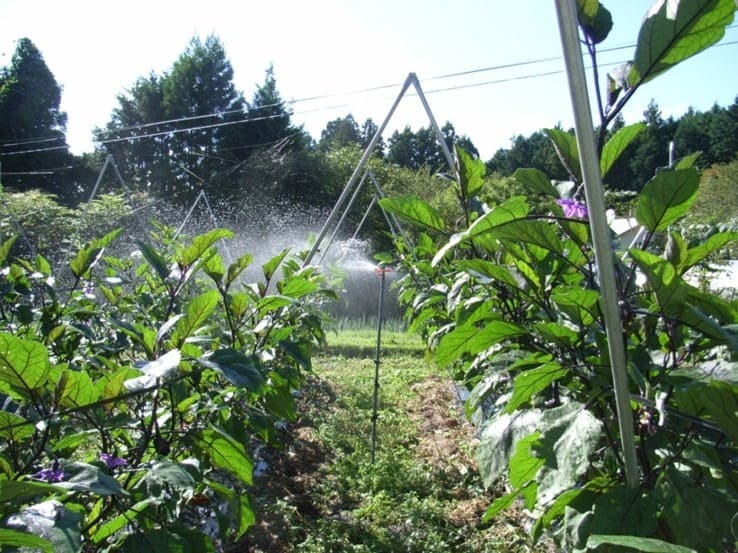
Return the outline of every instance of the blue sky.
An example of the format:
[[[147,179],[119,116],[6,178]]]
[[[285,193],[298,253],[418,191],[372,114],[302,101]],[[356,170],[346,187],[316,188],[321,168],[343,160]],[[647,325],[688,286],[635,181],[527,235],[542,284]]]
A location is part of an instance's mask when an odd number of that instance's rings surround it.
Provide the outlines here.
[[[317,139],[328,121],[351,113],[361,123],[370,116],[378,124],[384,120],[408,73],[416,73],[438,123],[451,121],[459,134],[469,135],[485,160],[517,134],[525,135],[556,124],[573,125],[553,0],[374,0],[252,1],[130,0],[124,3],[95,0],[0,0],[0,66],[9,63],[18,37],[28,37],[36,44],[57,81],[63,86],[62,107],[68,114],[67,140],[75,153],[92,150],[91,129],[105,124],[117,103],[116,96],[132,85],[139,76],[167,71],[193,36],[218,35],[235,70],[235,85],[249,100],[267,67],[273,64],[280,94],[292,105],[294,123],[301,124]],[[636,122],[652,98],[658,103],[664,116],[680,116],[690,106],[703,111],[715,104],[730,105],[738,95],[738,28],[733,24],[721,44],[680,65],[640,89],[625,111],[626,122]],[[631,57],[642,18],[652,4],[651,0],[603,1],[613,14],[614,29],[602,48],[617,48],[601,55],[604,70]],[[385,138],[396,128],[425,126],[429,123],[417,98],[405,97],[390,122]]]

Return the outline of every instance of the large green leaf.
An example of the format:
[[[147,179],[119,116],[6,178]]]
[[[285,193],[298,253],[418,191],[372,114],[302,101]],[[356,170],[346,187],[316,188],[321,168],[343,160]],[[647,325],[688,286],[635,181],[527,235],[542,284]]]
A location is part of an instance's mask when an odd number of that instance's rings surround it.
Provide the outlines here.
[[[246,485],[251,485],[253,474],[253,463],[246,453],[244,446],[220,428],[212,426],[201,431],[200,444],[204,453],[209,456],[214,466],[224,470],[237,478]]]
[[[443,219],[435,208],[429,204],[413,196],[407,195],[399,198],[384,198],[379,201],[380,205],[384,210],[397,216],[413,224],[422,228],[439,232],[446,233],[447,229]]]
[[[24,441],[33,436],[34,432],[34,423],[8,411],[0,410],[0,437],[7,441],[18,442]]]
[[[196,236],[192,241],[190,245],[185,248],[179,255],[177,260],[183,267],[190,267],[214,245],[219,240],[233,237],[233,232],[225,229],[214,229],[204,234]]]
[[[550,362],[533,369],[525,370],[516,376],[513,383],[513,393],[509,400],[505,406],[505,412],[509,413],[514,411],[531,400],[532,397],[544,390],[554,381],[564,377],[568,371],[556,362]]]
[[[184,310],[185,316],[178,320],[172,335],[171,340],[174,347],[181,347],[187,338],[191,337],[195,332],[199,330],[218,304],[220,297],[219,291],[211,289],[189,301]]]
[[[656,539],[622,535],[605,535],[600,534],[589,536],[586,543],[587,549],[596,549],[602,545],[613,545],[625,548],[629,550],[640,551],[650,553],[698,553],[693,549],[673,544]]]
[[[662,170],[657,173],[654,178],[645,185],[641,193],[636,209],[636,220],[651,232],[662,231],[675,222],[687,212],[695,200],[699,187],[699,174],[695,168],[674,170]]]
[[[312,280],[305,279],[299,277],[291,277],[278,283],[278,290],[283,295],[292,298],[300,298],[313,292],[318,288],[317,284]]]
[[[42,482],[6,480],[0,480],[0,503],[26,502],[30,499],[42,496],[48,496],[60,490],[60,488]]]
[[[555,198],[559,198],[561,193],[554,187],[549,178],[544,172],[539,169],[531,168],[519,168],[513,173],[513,178],[533,191]]]
[[[62,460],[60,465],[64,475],[64,480],[55,484],[55,485],[69,490],[87,492],[102,496],[110,496],[114,495],[125,496],[130,495],[120,485],[116,479],[105,472],[97,466],[80,462],[73,462]]]
[[[50,550],[56,553],[77,553],[81,550],[82,544],[80,526],[82,515],[67,508],[59,502],[54,500],[44,501],[44,502],[28,506],[19,513],[8,518],[6,522],[7,526],[17,530],[25,531],[45,539],[32,545],[34,547],[41,547],[45,552]],[[52,549],[48,549],[42,541],[47,540],[52,543]]]
[[[642,122],[629,125],[621,128],[616,133],[604,146],[601,154],[600,163],[601,176],[603,181],[617,160],[634,139],[646,128],[646,124]]]
[[[529,207],[525,196],[514,196],[477,219],[464,231],[453,235],[449,240],[435,255],[432,262],[434,266],[452,249],[462,242],[480,237],[491,232],[501,226],[509,223],[518,219],[525,219],[529,211]]]
[[[73,275],[78,278],[84,277],[91,267],[95,265],[102,255],[105,249],[120,233],[122,229],[116,229],[103,237],[92,241],[88,246],[80,250],[70,264]]]
[[[639,33],[633,65],[628,79],[631,87],[647,82],[665,71],[714,44],[724,36],[726,26],[732,23],[736,7],[735,0],[659,0],[649,11],[642,25]]]
[[[645,251],[632,248],[628,251],[638,267],[645,275],[649,284],[655,295],[661,309],[667,316],[675,317],[682,311],[689,292],[689,287],[678,274],[676,270],[672,264],[660,257]]]
[[[455,150],[457,166],[457,176],[462,192],[464,198],[468,200],[479,192],[483,186],[486,169],[485,164],[482,160],[474,158],[461,148],[455,145]]]
[[[576,287],[560,287],[551,294],[551,299],[561,311],[570,320],[578,326],[583,328],[591,325],[596,321],[600,319],[600,314],[599,305],[600,295],[597,291],[589,289]]]
[[[0,550],[5,551],[7,547],[29,549],[33,551],[41,550],[45,553],[55,553],[52,542],[43,538],[27,532],[12,530],[4,528],[0,528]]]
[[[261,372],[261,364],[256,356],[247,355],[241,352],[231,348],[223,348],[213,352],[209,356],[199,359],[202,364],[213,369],[222,374],[225,379],[235,386],[242,387],[254,392],[258,391],[265,384],[265,379]]]
[[[0,391],[25,399],[30,399],[32,394],[44,386],[48,380],[51,370],[47,351],[43,344],[33,341],[20,339],[8,333],[0,333]]]
[[[707,416],[715,422],[731,440],[738,443],[738,386],[732,383],[713,380],[706,382],[694,380],[691,386],[684,388],[676,388],[674,394],[681,410],[698,417],[703,417]]]
[[[86,371],[75,371],[67,369],[63,371],[57,387],[60,392],[59,402],[62,407],[73,408],[84,406],[93,403],[99,399],[99,392],[93,383],[89,375]]]
[[[165,258],[150,245],[141,241],[137,241],[138,248],[144,258],[154,270],[163,283],[169,276],[170,271]]]
[[[563,256],[563,244],[553,225],[547,222],[540,220],[516,220],[504,225],[501,225],[494,229],[493,235],[496,239],[530,244],[537,246],[545,250],[545,253],[552,252]]]
[[[509,322],[496,320],[488,323],[480,328],[474,325],[464,325],[457,327],[442,338],[438,346],[436,354],[436,362],[441,366],[447,366],[465,354],[474,355],[487,348],[506,339],[513,338],[524,333],[525,329]]]
[[[271,280],[274,274],[285,258],[288,254],[291,248],[285,248],[262,265],[262,269],[264,277],[267,281]]]
[[[198,532],[176,533],[170,530],[149,529],[130,534],[125,538],[119,550],[123,553],[139,553],[143,552],[150,553],[210,553],[215,551],[212,540],[204,534]]]

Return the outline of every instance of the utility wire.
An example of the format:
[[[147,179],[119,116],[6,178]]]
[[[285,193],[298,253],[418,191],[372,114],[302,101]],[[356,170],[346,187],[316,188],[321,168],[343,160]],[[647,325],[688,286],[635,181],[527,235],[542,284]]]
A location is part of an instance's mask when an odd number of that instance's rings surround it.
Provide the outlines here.
[[[232,121],[224,121],[216,123],[122,137],[118,137],[99,141],[100,144],[104,144],[155,137],[184,132],[191,132],[256,121],[273,119],[284,117],[283,113],[265,116],[244,118]],[[561,60],[561,56],[552,56],[468,70],[429,77],[424,81],[434,81],[487,72]],[[130,130],[139,130],[151,127],[223,116],[239,113],[244,113],[244,109],[237,109],[166,120],[114,129],[99,131],[98,135],[118,133]],[[360,89],[344,93],[332,93],[279,102],[251,109],[261,110],[312,101],[335,97],[355,95],[398,87],[399,83],[388,84]],[[432,94],[535,78],[561,74],[564,70],[555,70],[486,81],[428,90],[425,94]],[[53,147],[1,153],[0,156],[16,155],[69,148],[65,145]],[[338,104],[294,112],[293,115],[332,110],[342,107],[350,107],[349,103]],[[58,137],[33,139],[3,146],[29,144],[62,139]],[[601,53],[633,48],[636,44],[629,44],[597,50]],[[738,44],[738,40],[718,43],[714,47]],[[601,64],[600,67],[604,67],[626,63],[622,61],[613,63]],[[733,25],[726,28],[734,28],[738,25]]]

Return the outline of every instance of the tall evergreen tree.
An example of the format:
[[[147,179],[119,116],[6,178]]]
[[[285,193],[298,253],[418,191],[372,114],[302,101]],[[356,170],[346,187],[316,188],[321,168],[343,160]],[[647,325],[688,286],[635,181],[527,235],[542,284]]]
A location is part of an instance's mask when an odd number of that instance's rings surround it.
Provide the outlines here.
[[[62,200],[73,202],[78,192],[65,176],[73,161],[66,144],[65,132],[67,115],[60,110],[61,88],[46,64],[40,52],[29,38],[20,38],[10,64],[0,72],[0,160],[3,185],[19,191],[37,188],[58,195]]]
[[[419,169],[423,167],[427,167],[434,171],[445,171],[449,169],[436,133],[430,125],[415,132],[408,126],[402,131],[395,131],[389,140],[387,158],[391,162],[401,166],[413,169]],[[457,136],[454,127],[450,122],[446,122],[440,130],[446,144],[451,151],[456,143],[472,155],[478,156],[478,152],[469,138],[465,136]]]
[[[230,197],[237,185],[233,170],[245,157],[243,146],[243,122],[246,118],[245,101],[233,84],[233,70],[219,39],[211,35],[204,42],[195,37],[174,64],[170,72],[161,76],[152,75],[137,81],[127,94],[118,97],[120,106],[115,109],[105,131],[100,135],[113,153],[125,177],[158,195],[187,204],[192,202],[203,187],[210,195],[220,198]]]

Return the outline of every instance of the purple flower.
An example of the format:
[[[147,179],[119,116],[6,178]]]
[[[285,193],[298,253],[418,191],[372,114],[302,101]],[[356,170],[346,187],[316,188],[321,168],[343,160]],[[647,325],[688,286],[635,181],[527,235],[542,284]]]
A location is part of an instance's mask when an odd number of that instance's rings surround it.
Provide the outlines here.
[[[108,469],[113,469],[127,465],[127,461],[125,459],[112,455],[108,453],[101,453],[100,458],[106,465]]]
[[[40,470],[31,476],[34,478],[45,481],[50,483],[54,483],[63,481],[65,475],[57,463],[55,462],[52,468],[45,468]]]
[[[588,213],[586,204],[577,200],[568,198],[563,198],[555,201],[556,203],[562,207],[565,216],[568,218],[588,219]]]

